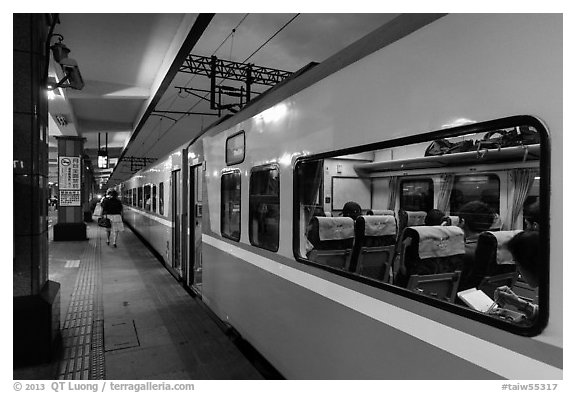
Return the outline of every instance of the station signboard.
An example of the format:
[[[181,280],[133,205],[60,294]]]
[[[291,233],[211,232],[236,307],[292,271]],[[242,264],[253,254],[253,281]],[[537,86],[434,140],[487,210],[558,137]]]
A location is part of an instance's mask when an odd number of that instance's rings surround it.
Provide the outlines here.
[[[60,191],[59,206],[81,206],[81,161],[79,156],[59,156],[58,160],[59,174],[59,189]]]

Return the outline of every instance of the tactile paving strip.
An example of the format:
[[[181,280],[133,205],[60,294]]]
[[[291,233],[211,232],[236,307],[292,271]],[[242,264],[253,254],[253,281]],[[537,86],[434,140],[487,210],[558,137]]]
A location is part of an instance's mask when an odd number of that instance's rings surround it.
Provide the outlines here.
[[[100,241],[98,228],[89,228],[89,243],[81,257],[78,275],[62,330],[62,335],[64,355],[59,367],[59,379],[89,380],[100,379],[105,379],[105,373],[103,327],[102,280],[100,258]]]

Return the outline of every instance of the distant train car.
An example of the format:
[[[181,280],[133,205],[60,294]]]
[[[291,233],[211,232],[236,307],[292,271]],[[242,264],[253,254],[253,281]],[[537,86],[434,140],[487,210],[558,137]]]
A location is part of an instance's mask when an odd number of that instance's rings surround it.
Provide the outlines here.
[[[194,290],[221,320],[231,325],[288,379],[562,379],[562,18],[551,14],[460,14],[440,16],[413,14],[399,17],[326,61],[264,94],[237,114],[212,126],[196,139],[126,181],[120,188],[126,208],[125,220],[160,254],[169,270],[188,287]],[[511,255],[506,244],[520,232],[535,231],[535,277],[529,275]],[[494,306],[495,288],[507,286],[518,296],[518,303]]]

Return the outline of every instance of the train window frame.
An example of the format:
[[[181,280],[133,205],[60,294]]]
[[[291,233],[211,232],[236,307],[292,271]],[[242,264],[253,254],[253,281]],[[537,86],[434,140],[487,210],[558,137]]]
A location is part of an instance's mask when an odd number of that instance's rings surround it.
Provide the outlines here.
[[[239,242],[241,237],[242,227],[241,215],[242,209],[242,204],[241,202],[242,198],[241,194],[242,188],[242,178],[240,170],[233,170],[222,173],[221,180],[221,188],[220,219],[220,230],[221,236],[234,241]],[[227,176],[231,176],[236,174],[239,188],[238,195],[239,216],[238,225],[238,233],[237,237],[228,234],[224,232],[226,218],[224,206],[224,199],[225,185],[224,178]]]
[[[297,262],[320,269],[351,280],[414,300],[484,324],[522,336],[532,337],[541,333],[547,324],[549,316],[550,276],[550,225],[549,221],[550,213],[551,156],[550,149],[550,136],[545,126],[537,118],[527,115],[518,115],[509,117],[433,131],[374,143],[299,157],[295,160],[293,168],[293,240],[292,244],[294,257]],[[301,255],[300,200],[300,182],[298,176],[298,169],[301,164],[351,154],[363,153],[367,151],[404,146],[419,143],[429,143],[438,139],[485,133],[493,130],[510,128],[525,126],[532,127],[540,136],[538,166],[540,181],[539,194],[541,221],[539,241],[541,263],[538,268],[539,285],[537,289],[539,312],[533,323],[528,325],[514,324],[463,306],[422,295],[392,284],[381,282],[346,271],[311,261]]]
[[[249,240],[251,245],[263,249],[273,252],[278,252],[280,238],[279,234],[281,222],[281,218],[280,209],[281,205],[280,190],[280,166],[276,163],[272,163],[251,168],[248,187],[248,226]],[[251,225],[253,214],[255,214],[253,208],[253,196],[258,197],[262,197],[262,195],[256,194],[252,194],[252,179],[255,172],[270,171],[275,169],[278,173],[278,185],[277,202],[278,206],[277,227],[278,229],[274,247],[269,248],[255,242],[253,234],[253,226]]]
[[[241,163],[245,161],[246,145],[246,138],[244,130],[236,133],[230,136],[226,139],[225,146],[225,159],[226,165],[236,165]],[[233,159],[229,158],[229,152],[234,151],[234,149],[229,146],[232,142],[236,142],[241,135],[242,137],[242,141],[241,145],[242,149],[242,154],[241,158]]]

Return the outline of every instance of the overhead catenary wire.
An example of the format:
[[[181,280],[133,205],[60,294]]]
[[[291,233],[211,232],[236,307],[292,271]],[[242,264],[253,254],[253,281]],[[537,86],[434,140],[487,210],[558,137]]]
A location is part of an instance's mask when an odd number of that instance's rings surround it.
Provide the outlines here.
[[[281,27],[242,62],[244,64],[258,52],[273,39],[290,24],[301,14],[297,13]],[[165,136],[168,132],[172,130],[175,125],[183,118],[189,115],[182,115],[171,125],[165,130],[163,134],[159,136],[157,140],[159,140]],[[246,14],[236,27],[231,32],[220,45],[213,53],[214,54],[228,39],[234,32],[237,28],[246,18],[249,14]],[[199,104],[204,101],[209,94],[205,94],[204,99],[200,99],[190,107],[187,111],[189,112],[193,110]],[[223,79],[217,84],[220,85],[223,83],[225,79]],[[189,80],[189,84],[195,76],[195,75]],[[153,146],[151,146],[146,153],[151,150]]]

